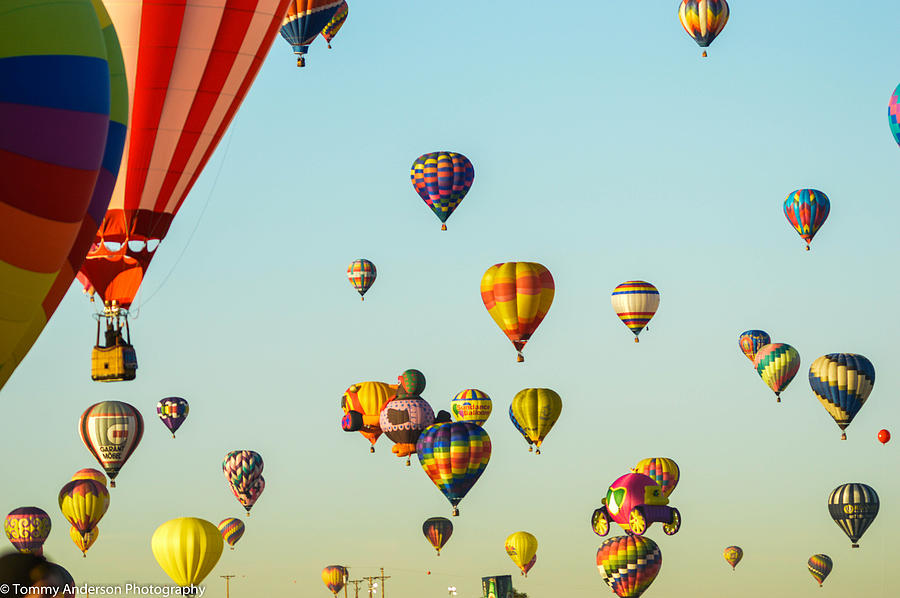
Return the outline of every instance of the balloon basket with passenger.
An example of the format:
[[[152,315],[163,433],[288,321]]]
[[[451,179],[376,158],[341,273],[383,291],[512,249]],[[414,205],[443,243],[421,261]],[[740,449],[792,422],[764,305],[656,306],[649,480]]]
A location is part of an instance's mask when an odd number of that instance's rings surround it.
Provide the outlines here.
[[[92,351],[91,370],[91,380],[102,382],[128,381],[136,379],[136,371],[138,367],[135,349],[130,342],[130,331],[127,311],[118,307],[114,301],[105,305],[104,312],[94,316],[97,321],[96,343]],[[101,327],[105,323],[103,343],[101,345]]]

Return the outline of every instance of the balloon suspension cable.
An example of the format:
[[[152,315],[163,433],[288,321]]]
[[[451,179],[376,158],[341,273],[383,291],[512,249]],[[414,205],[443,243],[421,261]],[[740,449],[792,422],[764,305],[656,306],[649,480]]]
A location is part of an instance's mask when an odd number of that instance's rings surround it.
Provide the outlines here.
[[[447,229],[447,228],[446,224],[442,224],[441,229],[442,231],[446,231]]]
[[[83,552],[83,558],[86,558],[86,554],[87,553]]]

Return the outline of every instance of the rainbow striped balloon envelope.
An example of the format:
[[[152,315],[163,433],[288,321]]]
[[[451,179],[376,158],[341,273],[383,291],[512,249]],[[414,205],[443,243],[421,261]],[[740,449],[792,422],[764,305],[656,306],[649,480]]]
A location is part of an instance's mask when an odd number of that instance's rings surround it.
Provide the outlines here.
[[[889,104],[889,124],[891,132],[895,141],[900,145],[900,98],[900,84],[895,89],[891,97]]]
[[[800,357],[798,352],[791,346],[785,343],[771,343],[761,348],[757,353],[754,363],[758,373],[762,379],[771,389],[775,394],[778,402],[780,402],[780,395],[787,387],[794,378],[800,367]]]
[[[240,519],[234,518],[225,518],[217,526],[221,534],[224,541],[232,548],[229,549],[234,550],[235,545],[241,538],[245,531],[245,524]]]
[[[789,194],[785,200],[783,208],[785,216],[793,228],[806,242],[806,250],[810,250],[810,244],[817,232],[825,222],[830,212],[830,202],[828,198],[823,192],[813,189],[799,189]]]
[[[424,430],[417,441],[416,450],[420,462],[425,472],[452,505],[454,517],[459,514],[457,506],[477,481],[484,471],[489,461],[491,453],[491,444],[490,437],[484,429],[470,422],[451,422],[432,425]]]
[[[857,354],[834,353],[819,357],[812,364],[809,371],[809,382],[813,392],[843,432],[849,425],[865,403],[873,388],[875,377],[874,365],[865,357]],[[841,439],[846,441],[846,434],[842,433]]]
[[[483,426],[492,413],[492,402],[489,396],[483,391],[476,389],[466,389],[456,394],[451,401],[451,413],[457,421],[468,421]]]
[[[655,286],[645,281],[633,280],[618,285],[614,290],[611,297],[612,306],[620,319],[632,332],[635,336],[635,342],[639,342],[638,336],[655,314],[659,305],[659,292]]]
[[[366,259],[360,258],[350,263],[347,269],[347,276],[350,282],[360,295],[362,300],[364,300],[364,295],[374,283],[377,275],[377,271],[374,263]]]
[[[464,155],[454,152],[432,152],[421,156],[413,162],[410,173],[412,183],[417,193],[432,210],[442,223],[442,230],[447,230],[446,221],[462,201],[472,186],[474,179],[474,166]]]
[[[605,581],[619,598],[636,598],[642,595],[653,582],[659,573],[662,562],[661,552],[656,543],[644,536],[618,536],[605,541],[598,550],[596,560],[598,568]]]

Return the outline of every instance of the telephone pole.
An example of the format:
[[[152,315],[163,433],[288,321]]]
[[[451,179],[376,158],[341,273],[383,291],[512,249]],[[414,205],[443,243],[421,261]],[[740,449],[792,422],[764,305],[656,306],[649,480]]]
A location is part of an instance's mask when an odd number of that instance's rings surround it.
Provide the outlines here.
[[[226,598],[230,598],[230,579],[235,577],[235,575],[221,575],[220,577],[226,580]]]
[[[365,579],[360,579],[358,580],[348,580],[347,584],[354,584],[355,590],[355,597],[353,598],[359,598],[359,585],[366,581]]]
[[[363,580],[368,581],[371,590],[373,582],[377,580],[381,581],[381,598],[385,598],[385,590],[384,581],[392,576],[385,576],[383,567],[380,568],[381,575],[377,576],[363,577]],[[372,594],[370,590],[370,598]]]

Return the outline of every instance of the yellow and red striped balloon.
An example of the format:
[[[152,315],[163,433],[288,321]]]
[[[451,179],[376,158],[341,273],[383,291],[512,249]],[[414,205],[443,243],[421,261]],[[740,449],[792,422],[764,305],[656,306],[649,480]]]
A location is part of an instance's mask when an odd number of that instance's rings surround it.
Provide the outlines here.
[[[655,314],[659,305],[659,292],[655,286],[644,281],[634,280],[620,284],[614,289],[611,299],[612,305],[619,318],[635,335],[635,342],[638,342],[638,336]]]
[[[513,344],[518,353],[517,361],[524,362],[523,348],[545,317],[552,303],[555,292],[554,280],[548,269],[541,264],[528,262],[509,262],[494,265],[484,273],[481,283],[481,293],[482,299],[491,317]]]
[[[86,558],[86,552],[96,541],[99,535],[99,529],[94,527],[83,534],[74,526],[70,526],[70,536],[73,542],[83,553],[83,558]]]

